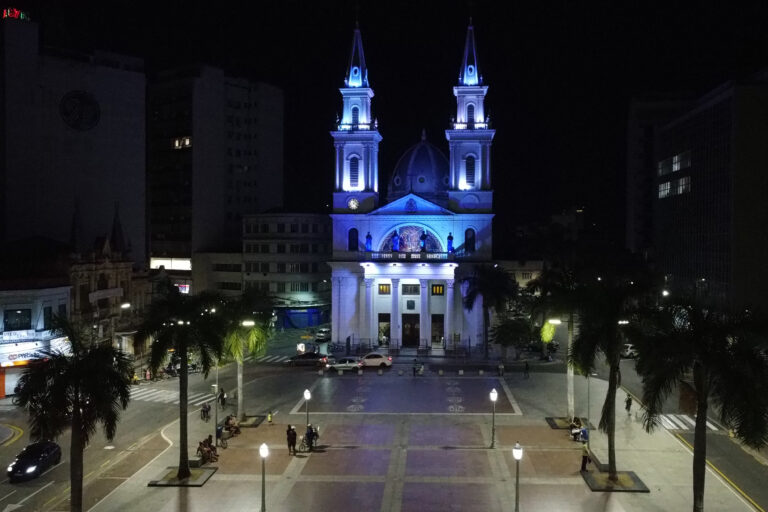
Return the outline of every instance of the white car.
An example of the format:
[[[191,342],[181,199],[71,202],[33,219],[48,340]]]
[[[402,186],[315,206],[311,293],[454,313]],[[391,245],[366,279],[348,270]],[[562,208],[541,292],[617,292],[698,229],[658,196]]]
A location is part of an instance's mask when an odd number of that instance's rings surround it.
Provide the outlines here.
[[[336,361],[327,363],[325,368],[339,371],[340,370],[355,370],[362,367],[362,363],[358,359],[351,357],[345,357]]]
[[[621,352],[621,357],[628,358],[636,358],[638,354],[637,351],[636,347],[632,344],[625,344]]]
[[[367,367],[367,366],[384,368],[387,367],[391,367],[392,363],[392,357],[381,354],[376,352],[372,352],[361,357],[360,362],[362,367]]]

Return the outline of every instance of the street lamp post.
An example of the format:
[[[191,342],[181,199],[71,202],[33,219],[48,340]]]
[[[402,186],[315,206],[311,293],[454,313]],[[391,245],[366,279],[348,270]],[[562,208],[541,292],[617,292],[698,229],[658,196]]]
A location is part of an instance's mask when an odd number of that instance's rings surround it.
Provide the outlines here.
[[[259,451],[262,461],[262,479],[261,502],[261,512],[266,512],[266,505],[265,482],[265,461],[269,454],[269,450],[266,443],[262,443],[260,446]]]
[[[493,405],[492,420],[491,444],[490,448],[495,448],[495,415],[496,403],[498,396],[498,394],[494,387],[490,393],[490,399]]]
[[[309,401],[311,398],[311,394],[309,390],[305,388],[303,395],[305,400],[306,410],[306,424],[309,425],[309,412],[308,407]]]
[[[516,462],[516,470],[515,493],[515,512],[519,512],[519,463],[522,458],[523,454],[523,449],[517,441],[512,449],[513,456]]]
[[[569,420],[571,420],[575,417],[574,394],[574,371],[572,366],[566,361],[567,391],[567,412]],[[573,313],[569,312],[567,323],[567,339],[566,358],[570,353],[571,348],[573,341]],[[563,322],[559,319],[551,319],[547,322],[553,325],[559,325]]]
[[[214,386],[213,396],[214,400],[214,431],[213,436],[215,445],[218,445],[217,429],[218,423],[218,402],[217,397],[219,390],[219,362],[217,359],[216,364],[216,382]]]

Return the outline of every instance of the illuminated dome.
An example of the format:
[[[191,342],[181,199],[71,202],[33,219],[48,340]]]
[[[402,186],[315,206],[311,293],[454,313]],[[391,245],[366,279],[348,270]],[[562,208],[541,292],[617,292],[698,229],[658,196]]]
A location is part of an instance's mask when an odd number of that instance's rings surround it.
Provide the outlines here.
[[[439,148],[426,141],[426,137],[422,133],[422,140],[407,150],[398,161],[389,182],[388,193],[388,201],[392,201],[412,192],[434,202],[441,203],[447,200],[447,191],[449,187],[449,161]]]

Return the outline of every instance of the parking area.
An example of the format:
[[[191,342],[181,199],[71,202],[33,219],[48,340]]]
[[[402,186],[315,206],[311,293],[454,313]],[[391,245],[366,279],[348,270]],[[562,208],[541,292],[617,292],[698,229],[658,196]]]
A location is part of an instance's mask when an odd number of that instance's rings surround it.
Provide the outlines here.
[[[317,379],[311,389],[312,395],[309,405],[312,414],[489,414],[493,408],[489,395],[492,388],[497,390],[496,414],[508,414],[517,415],[521,413],[515,399],[506,383],[496,377],[465,377],[400,375],[390,370],[381,375],[369,370],[361,376],[356,373],[341,375],[329,373]],[[298,401],[291,412],[300,413],[306,409],[304,399]]]

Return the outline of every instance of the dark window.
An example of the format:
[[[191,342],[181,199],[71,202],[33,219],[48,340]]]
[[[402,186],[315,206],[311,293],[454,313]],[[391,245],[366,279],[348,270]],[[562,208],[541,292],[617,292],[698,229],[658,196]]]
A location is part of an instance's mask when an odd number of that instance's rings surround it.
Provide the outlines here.
[[[240,283],[232,282],[221,282],[217,283],[217,288],[221,290],[237,290],[237,291],[241,290],[241,285]]]
[[[352,115],[352,124],[355,128],[359,123],[359,111],[358,107],[352,107],[351,113]]]
[[[433,284],[431,287],[431,291],[433,296],[440,296],[444,295],[444,285],[442,284]]]
[[[58,316],[62,318],[66,318],[67,316],[67,308],[66,304],[60,304],[58,307]]]
[[[269,231],[269,224],[261,224],[261,232],[264,233],[268,233]]]
[[[277,282],[276,285],[276,291],[279,292],[285,292],[285,282]]]
[[[53,315],[51,306],[46,306],[43,310],[43,324],[44,322],[43,328],[47,330],[52,328],[52,319]]]
[[[281,223],[277,224],[277,232],[280,233],[284,233],[285,231],[285,224]]]
[[[470,228],[465,230],[465,252],[475,252],[475,231]]]
[[[378,285],[379,295],[390,295],[391,293],[391,284],[386,283],[388,284],[380,284]]]
[[[286,252],[286,248],[285,244],[277,244],[277,253],[284,253]]]
[[[293,233],[298,233],[299,227],[300,226],[296,223],[292,223],[290,226],[290,232]]]
[[[402,287],[402,295],[420,295],[420,285],[418,284],[403,284]]]
[[[468,156],[466,159],[466,184],[470,186],[474,186],[475,180],[475,158],[472,156]]]
[[[474,105],[471,104],[467,106],[467,122],[469,127],[473,127],[474,126],[475,118],[475,109]]]
[[[285,263],[277,263],[277,272],[280,273],[285,273],[286,269],[286,267]]]
[[[213,271],[224,272],[241,272],[241,264],[213,264]]]
[[[304,233],[308,233],[309,231],[309,226],[310,225],[302,223],[304,224],[301,224],[301,232]]]
[[[268,272],[269,272],[269,263],[261,263],[260,266],[260,271],[265,273]]]
[[[356,157],[352,157],[349,162],[350,174],[350,187],[358,187],[359,167],[359,159]]]
[[[4,311],[4,331],[31,330],[31,309],[12,309]]]
[[[268,244],[261,244],[260,248],[260,252],[263,253],[268,253],[270,252]]]
[[[351,228],[348,234],[348,251],[358,251],[358,230],[355,228]]]

